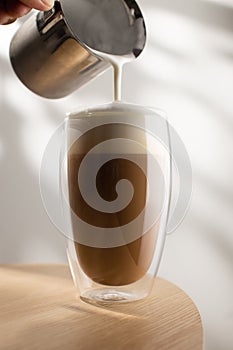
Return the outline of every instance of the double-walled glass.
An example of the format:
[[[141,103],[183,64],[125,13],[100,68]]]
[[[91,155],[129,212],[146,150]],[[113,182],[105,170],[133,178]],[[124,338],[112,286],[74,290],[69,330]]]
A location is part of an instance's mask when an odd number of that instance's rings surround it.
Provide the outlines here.
[[[63,135],[63,145],[60,158],[60,199],[62,203],[66,234],[68,238],[68,257],[73,279],[82,299],[93,303],[124,302],[136,300],[146,297],[152,288],[153,282],[158,269],[164,245],[170,200],[171,165],[169,131],[168,124],[163,115],[158,111],[148,108],[117,102],[94,108],[83,110],[76,113],[72,113],[65,119]]]

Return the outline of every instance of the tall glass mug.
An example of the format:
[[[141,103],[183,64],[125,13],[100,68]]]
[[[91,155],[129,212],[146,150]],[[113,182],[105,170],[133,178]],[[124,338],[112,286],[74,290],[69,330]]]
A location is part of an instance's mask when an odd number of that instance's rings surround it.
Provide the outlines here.
[[[68,238],[68,259],[73,278],[82,299],[91,302],[124,302],[136,300],[146,297],[152,288],[153,282],[158,269],[164,245],[170,200],[170,183],[171,165],[169,131],[168,124],[165,118],[156,110],[119,102],[110,104],[69,114],[64,123],[63,138],[63,144],[60,156],[60,199],[65,226],[65,233]]]

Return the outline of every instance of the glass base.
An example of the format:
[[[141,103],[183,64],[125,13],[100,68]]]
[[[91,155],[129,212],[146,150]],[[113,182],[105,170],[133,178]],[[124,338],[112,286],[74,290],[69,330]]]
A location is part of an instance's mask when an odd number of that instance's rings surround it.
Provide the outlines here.
[[[117,286],[113,286],[103,285],[95,282],[86,275],[82,269],[79,263],[75,249],[73,241],[68,241],[68,245],[67,254],[70,268],[74,283],[79,293],[80,299],[90,304],[99,305],[121,304],[126,303],[137,301],[143,299],[148,296],[152,288],[154,280],[154,275],[150,274],[149,272],[145,275],[139,280],[133,283],[126,285]]]
[[[81,300],[93,304],[97,304],[126,303],[139,300],[144,298],[148,295],[146,294],[139,294],[131,292],[123,291],[119,290],[115,290],[111,288],[106,288],[102,289],[96,289],[87,291],[80,296]]]

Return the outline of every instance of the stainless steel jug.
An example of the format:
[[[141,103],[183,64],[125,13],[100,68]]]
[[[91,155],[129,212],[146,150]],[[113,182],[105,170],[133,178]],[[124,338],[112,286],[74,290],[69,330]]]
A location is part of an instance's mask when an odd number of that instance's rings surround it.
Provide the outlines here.
[[[85,84],[110,67],[109,63],[98,56],[96,52],[122,56],[127,55],[138,56],[143,49],[146,41],[146,31],[143,16],[135,0],[61,0],[56,2],[51,10],[35,14],[25,22],[13,37],[10,48],[10,54],[11,62],[15,72],[21,81],[32,91],[41,96],[52,99],[66,96]]]

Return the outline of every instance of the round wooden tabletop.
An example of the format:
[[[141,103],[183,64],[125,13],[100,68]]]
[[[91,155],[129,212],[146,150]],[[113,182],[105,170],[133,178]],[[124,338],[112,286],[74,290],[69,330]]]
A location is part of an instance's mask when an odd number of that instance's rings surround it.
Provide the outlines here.
[[[162,279],[156,278],[151,296],[142,301],[138,301],[133,303],[104,306],[99,307],[87,304],[80,300],[76,294],[67,265],[6,265],[0,267],[0,328],[1,350],[84,350],[125,350],[202,350],[203,339],[201,319],[198,310],[192,301],[181,289]]]

